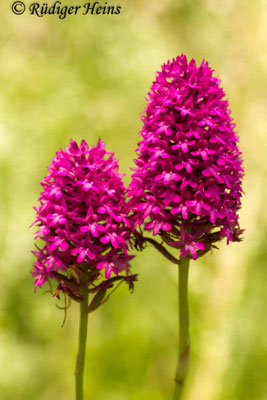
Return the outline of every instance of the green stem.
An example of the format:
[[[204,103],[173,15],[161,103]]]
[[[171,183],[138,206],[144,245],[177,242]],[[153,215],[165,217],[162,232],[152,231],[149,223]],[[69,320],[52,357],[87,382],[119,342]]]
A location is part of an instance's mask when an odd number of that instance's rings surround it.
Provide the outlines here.
[[[80,316],[79,337],[79,341],[78,352],[76,362],[75,376],[76,388],[76,400],[83,400],[84,398],[83,384],[84,378],[84,367],[85,363],[86,345],[87,334],[88,314],[88,295],[89,297],[88,290],[84,286],[82,296],[83,294],[83,300],[80,304]]]
[[[178,269],[179,271],[179,355],[177,368],[175,378],[175,388],[173,400],[177,400],[181,399],[182,392],[187,375],[188,371],[190,356],[190,346],[189,323],[189,317],[188,294],[188,284],[189,262],[189,258],[181,258]]]

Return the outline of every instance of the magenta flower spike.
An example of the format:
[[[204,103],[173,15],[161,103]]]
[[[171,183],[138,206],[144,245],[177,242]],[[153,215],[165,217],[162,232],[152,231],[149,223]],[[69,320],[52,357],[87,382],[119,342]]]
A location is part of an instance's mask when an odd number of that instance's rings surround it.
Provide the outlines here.
[[[160,234],[166,243],[180,250],[180,256],[195,259],[209,250],[214,242],[226,237],[228,241],[239,241],[242,232],[239,227],[237,211],[239,210],[242,191],[241,184],[243,173],[236,135],[224,91],[220,86],[220,80],[213,76],[213,72],[204,60],[198,68],[193,59],[188,63],[186,57],[183,55],[162,66],[162,70],[158,73],[149,93],[145,112],[142,117],[143,125],[141,132],[142,140],[137,151],[138,156],[130,188],[131,205],[135,215],[136,224],[143,225],[155,235]]]
[[[189,357],[189,323],[187,297],[187,286],[189,259],[196,259],[210,250],[221,239],[226,238],[228,245],[230,241],[240,241],[242,232],[238,222],[238,213],[242,191],[241,183],[244,172],[241,165],[241,154],[237,146],[238,140],[223,89],[220,86],[220,82],[205,60],[197,68],[195,60],[188,61],[183,54],[163,65],[154,82],[148,95],[146,109],[142,116],[143,126],[141,132],[142,139],[137,150],[136,166],[129,189],[130,203],[134,215],[135,225],[143,226],[145,230],[151,231],[154,236],[159,235],[164,243],[178,250],[180,303],[180,347],[174,399],[179,399],[187,372]],[[166,249],[150,238],[145,238],[171,260],[174,258]]]
[[[84,139],[79,147],[75,141],[71,140],[67,148],[57,153],[48,169],[49,173],[42,182],[43,190],[39,199],[40,205],[35,208],[37,215],[35,222],[39,225],[35,238],[40,238],[43,243],[34,253],[36,257],[33,270],[36,288],[40,287],[47,281],[51,282],[56,281],[57,285],[55,296],[59,297],[60,292],[81,303],[81,312],[79,346],[76,369],[76,400],[83,400],[83,375],[88,312],[92,312],[108,299],[107,290],[124,281],[132,288],[137,275],[130,275],[130,261],[134,257],[128,253],[133,241],[131,230],[132,223],[129,217],[125,200],[126,191],[122,179],[123,175],[118,172],[118,163],[113,154],[106,151],[104,143],[99,140],[97,146],[90,149]],[[91,292],[94,296],[88,305],[88,297]]]

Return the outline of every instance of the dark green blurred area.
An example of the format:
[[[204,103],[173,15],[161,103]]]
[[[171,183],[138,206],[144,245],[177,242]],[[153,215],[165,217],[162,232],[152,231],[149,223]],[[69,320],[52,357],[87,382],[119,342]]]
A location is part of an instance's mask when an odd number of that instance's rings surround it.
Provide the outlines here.
[[[72,303],[65,326],[61,328],[64,314],[55,307],[56,301],[42,289],[34,294],[31,272],[34,229],[28,228],[34,218],[34,210],[41,188],[39,183],[46,173],[46,168],[57,149],[66,146],[71,138],[80,141],[83,137],[91,145],[95,145],[100,136],[107,143],[107,149],[115,152],[128,184],[141,122],[138,117],[145,105],[145,97],[156,72],[163,62],[183,52],[190,58],[194,57],[198,63],[205,57],[222,80],[240,136],[240,147],[243,152],[246,174],[244,185],[245,194],[240,215],[242,225],[246,230],[242,244],[221,245],[220,250],[191,264],[190,289],[192,361],[184,400],[267,400],[267,293],[266,289],[267,275],[266,159],[267,147],[266,95],[267,73],[267,6],[265,0],[224,0],[133,1],[119,0],[123,10],[120,16],[72,16],[62,21],[50,15],[42,18],[12,15],[9,1],[1,2],[0,133],[1,236],[0,247],[1,265],[0,318],[0,400],[70,400],[74,398],[74,361],[77,347],[78,307]],[[132,262],[133,271],[140,275],[134,294],[130,295],[125,287],[121,287],[105,306],[90,316],[86,366],[86,399],[103,400],[166,400],[171,398],[177,350],[177,270],[151,248],[147,249]]]

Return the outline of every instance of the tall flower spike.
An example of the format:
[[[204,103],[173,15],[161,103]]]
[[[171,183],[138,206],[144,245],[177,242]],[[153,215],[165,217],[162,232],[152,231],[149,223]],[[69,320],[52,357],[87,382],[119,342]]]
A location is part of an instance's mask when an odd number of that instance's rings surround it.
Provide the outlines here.
[[[220,80],[213,76],[213,72],[204,60],[198,68],[193,59],[188,63],[186,57],[182,55],[166,63],[158,73],[148,95],[146,109],[142,117],[143,125],[141,132],[142,140],[137,151],[139,157],[135,160],[136,166],[129,189],[130,202],[135,218],[135,225],[144,225],[145,229],[153,231],[153,235],[159,234],[166,243],[181,250],[180,256],[194,259],[210,250],[214,243],[226,237],[228,241],[240,241],[241,231],[239,227],[237,213],[240,207],[240,200],[242,192],[241,183],[243,172],[241,165],[240,152],[237,146],[238,139],[234,131],[235,126],[232,121],[224,91],[220,86]]]
[[[48,168],[49,172],[42,182],[43,190],[39,199],[41,205],[35,208],[37,215],[35,223],[39,224],[35,239],[39,237],[44,241],[43,247],[34,252],[37,258],[34,264],[33,274],[36,287],[42,286],[49,278],[58,282],[58,289],[76,300],[82,300],[80,289],[82,283],[88,287],[88,291],[95,293],[99,291],[103,294],[117,281],[124,280],[132,287],[135,276],[129,275],[129,261],[134,257],[127,253],[132,244],[131,234],[129,233],[130,221],[126,213],[125,188],[118,170],[118,163],[112,153],[108,153],[105,149],[105,144],[99,140],[97,146],[90,149],[84,139],[79,147],[75,141],[71,140],[67,148],[58,152]],[[102,274],[104,270],[105,279],[100,283],[99,279]]]

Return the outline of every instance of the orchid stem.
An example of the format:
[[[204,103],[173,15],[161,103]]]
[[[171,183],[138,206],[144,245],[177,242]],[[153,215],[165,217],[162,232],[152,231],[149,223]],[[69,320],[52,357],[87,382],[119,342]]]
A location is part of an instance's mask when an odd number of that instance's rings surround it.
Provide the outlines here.
[[[190,346],[189,323],[189,317],[188,294],[188,284],[189,262],[189,258],[181,258],[178,268],[179,274],[179,354],[177,368],[175,378],[175,388],[173,400],[177,400],[181,399],[183,389],[187,375],[189,366],[190,356]]]
[[[79,341],[77,357],[76,362],[75,376],[76,390],[76,400],[84,400],[84,370],[86,350],[87,331],[88,319],[88,299],[89,295],[86,287],[84,286],[82,296],[83,294],[83,300],[80,304],[80,316],[79,337]]]

